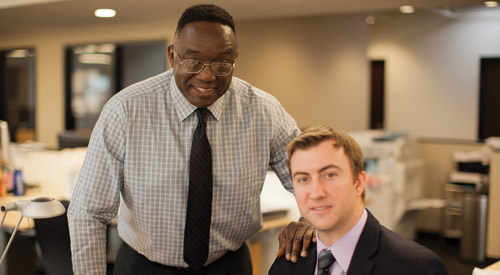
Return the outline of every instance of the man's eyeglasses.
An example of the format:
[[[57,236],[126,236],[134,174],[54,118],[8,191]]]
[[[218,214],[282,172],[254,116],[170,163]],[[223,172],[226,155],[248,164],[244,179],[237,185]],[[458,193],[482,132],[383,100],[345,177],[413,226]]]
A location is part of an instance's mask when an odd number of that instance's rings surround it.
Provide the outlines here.
[[[179,60],[179,62],[182,66],[185,72],[191,74],[198,74],[203,70],[205,66],[209,66],[213,75],[218,76],[226,76],[230,75],[235,66],[233,61],[232,63],[224,62],[215,62],[208,64],[196,59],[185,59],[181,61],[181,58],[176,51],[176,50],[173,44],[172,47]]]

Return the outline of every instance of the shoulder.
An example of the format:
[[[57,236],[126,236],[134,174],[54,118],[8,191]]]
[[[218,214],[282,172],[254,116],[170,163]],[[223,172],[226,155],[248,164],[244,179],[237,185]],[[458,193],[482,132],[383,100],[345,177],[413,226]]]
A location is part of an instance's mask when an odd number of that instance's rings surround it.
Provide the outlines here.
[[[368,263],[373,264],[373,269],[371,274],[405,274],[444,275],[448,274],[446,267],[441,259],[431,250],[388,229],[380,224],[376,218],[368,211],[369,215],[365,227],[356,247],[355,255],[353,255],[354,266],[350,266],[350,269],[356,270],[360,268],[355,266],[362,264],[367,265]]]
[[[401,256],[411,256],[415,254],[419,255],[422,254],[431,254],[435,255],[431,250],[415,242],[404,237],[380,224],[378,220],[368,210],[368,218],[364,229],[360,238],[360,243],[357,245],[367,249],[371,246],[373,252],[377,251],[378,252],[404,254]],[[402,253],[410,251],[414,252],[416,253]],[[404,255],[406,254],[412,254],[410,255]]]
[[[231,88],[232,95],[234,99],[240,101],[240,102],[249,104],[249,106],[256,104],[260,106],[279,107],[281,108],[281,104],[274,96],[267,92],[263,90],[252,85],[246,81],[236,77],[233,77],[230,90]]]
[[[105,119],[111,117],[122,118],[127,117],[128,113],[146,109],[151,111],[151,106],[165,101],[163,99],[167,96],[172,76],[172,71],[170,70],[165,72],[133,84],[125,88],[117,93],[108,100],[101,111],[101,119]]]
[[[408,269],[415,273],[422,274],[448,274],[444,262],[431,250],[388,229],[381,225],[380,244],[378,253],[379,264],[388,265],[392,265],[396,271],[397,269],[404,270]]]
[[[109,100],[107,104],[112,106],[134,101],[136,99],[141,97],[145,98],[149,97],[156,98],[163,95],[168,91],[172,77],[172,70],[170,70],[151,77],[133,84],[125,88],[117,93]]]
[[[290,132],[295,132],[296,123],[292,116],[288,113],[280,103],[277,98],[265,91],[252,85],[245,81],[235,77],[233,77],[230,89],[226,94],[224,102],[226,109],[233,113],[238,113],[245,117],[245,120],[254,123],[269,125],[273,125],[278,131],[285,131],[287,135],[291,135]]]
[[[286,271],[288,271],[293,270],[293,266],[294,264],[289,261],[286,260],[285,257],[279,257],[281,258],[276,258],[269,270],[268,274],[271,275],[278,275],[282,274],[291,273]]]
[[[316,249],[316,245],[317,244],[313,243],[310,248],[308,256],[306,258],[298,257],[298,261],[295,263],[286,260],[285,257],[276,258],[269,271],[268,275],[280,275],[284,274],[291,275],[297,274],[298,275],[313,275],[315,270],[316,264],[317,254]]]

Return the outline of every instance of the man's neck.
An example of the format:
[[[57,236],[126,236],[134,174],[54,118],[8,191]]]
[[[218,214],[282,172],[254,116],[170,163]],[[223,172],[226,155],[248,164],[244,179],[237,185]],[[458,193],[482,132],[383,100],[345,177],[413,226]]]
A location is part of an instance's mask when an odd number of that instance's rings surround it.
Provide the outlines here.
[[[354,214],[352,215],[353,217],[348,224],[343,225],[339,225],[338,227],[331,231],[321,231],[317,230],[317,235],[320,240],[327,246],[331,246],[332,245],[340,239],[354,227],[362,216],[364,209],[364,205],[361,206],[363,207],[358,207]]]

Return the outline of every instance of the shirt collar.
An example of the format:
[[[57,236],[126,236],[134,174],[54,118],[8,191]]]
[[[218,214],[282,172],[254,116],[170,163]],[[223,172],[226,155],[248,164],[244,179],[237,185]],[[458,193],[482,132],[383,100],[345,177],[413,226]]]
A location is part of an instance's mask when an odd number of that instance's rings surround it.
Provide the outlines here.
[[[332,245],[328,247],[317,237],[317,259],[319,259],[319,253],[324,249],[329,249],[332,253],[336,261],[342,269],[344,273],[347,273],[354,251],[360,236],[363,230],[366,223],[367,217],[367,211],[368,210],[364,209],[363,214],[355,225],[341,238]]]
[[[179,123],[183,121],[197,109],[197,107],[191,104],[178,88],[173,74],[172,73],[170,84],[170,92],[173,99],[173,104],[179,119]],[[220,120],[224,102],[227,95],[231,92],[232,88],[232,83],[228,91],[215,102],[210,106],[208,108],[216,120]]]

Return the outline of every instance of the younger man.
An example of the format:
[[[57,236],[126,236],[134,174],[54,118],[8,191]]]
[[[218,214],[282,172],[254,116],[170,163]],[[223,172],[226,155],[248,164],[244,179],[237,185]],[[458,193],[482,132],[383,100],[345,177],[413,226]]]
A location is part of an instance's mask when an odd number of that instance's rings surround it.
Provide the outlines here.
[[[353,138],[343,131],[324,126],[306,130],[292,141],[288,147],[289,168],[293,183],[295,196],[301,215],[317,229],[317,244],[312,246],[308,258],[299,258],[297,263],[288,262],[282,257],[276,259],[268,274],[348,274],[370,274],[377,275],[396,274],[400,275],[411,274],[425,275],[429,274],[444,275],[448,274],[446,267],[440,258],[430,250],[393,232],[381,225],[377,220],[364,206],[364,195],[366,174],[363,170],[363,157],[360,147]]]

